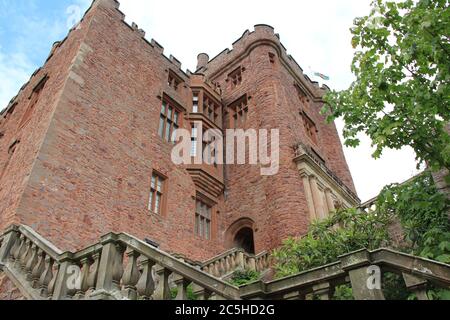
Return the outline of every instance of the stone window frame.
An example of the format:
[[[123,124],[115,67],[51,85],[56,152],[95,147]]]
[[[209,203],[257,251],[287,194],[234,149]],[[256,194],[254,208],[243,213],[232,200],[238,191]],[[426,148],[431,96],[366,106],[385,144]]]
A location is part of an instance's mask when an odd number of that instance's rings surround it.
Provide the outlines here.
[[[241,66],[239,66],[239,67],[232,71],[227,77],[227,81],[230,82],[231,89],[233,89],[242,84],[243,78],[243,73],[245,70],[245,68]]]
[[[33,113],[34,113],[35,108],[40,99],[43,90],[49,78],[49,77],[46,73],[41,79],[33,89],[28,99],[29,100],[27,108],[20,122],[19,126],[19,130],[26,126],[30,121]]]
[[[182,119],[183,111],[177,104],[172,101],[168,97],[164,96],[162,100],[161,106],[161,110],[159,119],[159,123],[158,136],[166,142],[171,143],[175,143],[176,139],[172,139],[173,132],[181,127],[182,127]],[[172,111],[169,113],[170,109]]]
[[[276,54],[275,54],[271,52],[268,53],[269,59],[269,61],[271,64],[275,64],[276,62]]]
[[[221,108],[221,106],[215,102],[213,98],[212,98],[205,92],[203,92],[203,115],[211,121],[216,124],[220,118]]]
[[[200,103],[200,92],[194,90],[192,93],[192,113],[199,113]]]
[[[298,97],[301,103],[305,106],[309,106],[311,100],[307,93],[302,88],[298,83],[294,83],[294,86],[296,90],[297,94]]]
[[[166,176],[153,169],[151,177],[150,194],[149,198],[148,209],[152,215],[165,216],[166,201],[167,189],[167,183],[168,179]]]
[[[180,87],[180,86],[184,84],[185,81],[179,76],[173,70],[169,69],[168,74],[168,78],[167,82],[168,86],[175,90],[177,92]]]
[[[10,107],[5,110],[4,119],[6,120],[14,113],[16,106],[17,108],[18,102],[14,102]]]
[[[195,212],[194,229],[194,233],[196,237],[205,241],[210,241],[214,239],[214,220],[214,211],[217,204],[202,194],[198,192],[195,201]]]
[[[319,131],[316,124],[308,114],[303,110],[299,112],[302,118],[302,123],[305,131],[309,139],[316,145],[318,145],[319,139]]]
[[[237,129],[239,125],[241,126],[245,124],[246,123],[248,119],[249,107],[249,97],[245,94],[235,101],[228,106],[228,109],[231,110],[230,115],[230,128],[234,128]]]
[[[0,181],[1,181],[8,168],[11,161],[17,149],[17,148],[21,141],[20,140],[16,140],[9,146],[8,151],[8,157],[0,173]]]

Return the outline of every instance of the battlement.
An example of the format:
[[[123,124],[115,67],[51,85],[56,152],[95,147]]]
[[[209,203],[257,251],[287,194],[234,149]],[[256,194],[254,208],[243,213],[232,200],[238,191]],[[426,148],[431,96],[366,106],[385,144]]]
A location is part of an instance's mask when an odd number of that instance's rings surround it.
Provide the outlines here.
[[[251,51],[256,47],[260,45],[270,45],[275,49],[284,66],[290,70],[299,83],[310,95],[315,100],[320,100],[323,95],[329,88],[326,86],[320,86],[318,82],[312,81],[303,71],[303,70],[296,60],[288,53],[286,48],[281,42],[279,34],[275,33],[275,30],[272,26],[264,24],[259,24],[254,26],[254,31],[246,30],[241,37],[232,44],[232,49],[227,48],[213,58],[204,66],[197,70],[199,72],[207,72],[212,79],[226,69],[241,57]]]

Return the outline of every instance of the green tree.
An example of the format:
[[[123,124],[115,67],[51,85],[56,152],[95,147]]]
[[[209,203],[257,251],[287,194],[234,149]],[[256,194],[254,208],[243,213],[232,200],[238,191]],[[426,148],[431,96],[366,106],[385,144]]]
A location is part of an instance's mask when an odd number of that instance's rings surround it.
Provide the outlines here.
[[[354,26],[351,30],[353,37],[352,44],[356,50],[351,70],[357,78],[348,89],[340,92],[333,91],[328,93],[324,99],[327,103],[323,111],[329,114],[329,122],[342,117],[345,122],[344,135],[346,145],[356,147],[360,142],[358,135],[363,132],[370,137],[376,150],[373,156],[378,159],[385,148],[398,149],[409,145],[415,150],[418,162],[425,162],[434,169],[450,168],[450,138],[444,127],[450,120],[450,12],[448,0],[411,0],[397,1],[375,0],[372,4],[372,10],[369,16],[355,19]]]
[[[281,277],[293,275],[313,268],[323,266],[338,261],[339,256],[358,250],[365,248],[372,250],[382,247],[389,246],[391,242],[388,232],[388,227],[392,218],[390,214],[384,215],[377,212],[363,213],[359,210],[355,209],[346,209],[344,210],[339,210],[329,218],[323,221],[313,223],[310,228],[308,234],[301,238],[291,238],[285,241],[281,247],[273,252],[273,256],[275,263],[274,267],[277,277]]]

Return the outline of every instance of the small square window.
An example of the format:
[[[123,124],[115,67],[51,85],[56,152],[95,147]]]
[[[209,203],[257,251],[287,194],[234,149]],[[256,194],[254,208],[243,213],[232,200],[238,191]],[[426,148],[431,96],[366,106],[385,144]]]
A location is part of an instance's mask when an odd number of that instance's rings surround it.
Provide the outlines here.
[[[301,112],[302,119],[305,130],[309,138],[316,144],[317,144],[318,140],[317,134],[319,133],[315,124],[312,120],[305,112]]]
[[[172,88],[177,92],[180,86],[184,81],[173,71],[171,70],[169,70],[168,82],[168,86]]]
[[[276,60],[276,55],[273,53],[269,53],[269,60],[271,64],[275,64]]]
[[[242,74],[242,67],[239,67],[228,75],[228,80],[229,82],[230,80],[232,89],[236,87],[241,84],[243,79]]]

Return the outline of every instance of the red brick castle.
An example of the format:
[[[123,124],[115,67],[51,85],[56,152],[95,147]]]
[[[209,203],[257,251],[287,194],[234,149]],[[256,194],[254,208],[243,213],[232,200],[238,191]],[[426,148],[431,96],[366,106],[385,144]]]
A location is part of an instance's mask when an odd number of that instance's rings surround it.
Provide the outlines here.
[[[143,30],[125,23],[118,3],[112,0],[96,0],[78,25],[71,30],[67,38],[55,44],[44,66],[36,71],[0,116],[0,231],[12,224],[28,225],[63,250],[76,250],[92,243],[107,232],[122,232],[157,243],[162,250],[182,255],[190,259],[203,261],[234,247],[241,247],[253,254],[277,247],[286,237],[305,234],[312,220],[325,218],[336,206],[354,206],[359,202],[336,128],[325,123],[325,116],[320,114],[326,89],[311,81],[285,49],[271,26],[257,25],[253,32],[247,31],[228,49],[211,59],[200,53],[196,72],[184,72],[178,59],[164,56],[162,46],[153,40],[147,41]],[[208,129],[280,129],[280,170],[275,176],[261,176],[259,165],[175,165],[171,159],[172,148],[171,135],[176,128],[184,128],[195,133],[194,122]],[[197,141],[194,133],[193,149]]]

